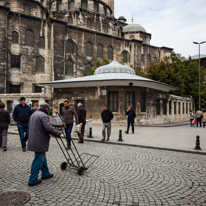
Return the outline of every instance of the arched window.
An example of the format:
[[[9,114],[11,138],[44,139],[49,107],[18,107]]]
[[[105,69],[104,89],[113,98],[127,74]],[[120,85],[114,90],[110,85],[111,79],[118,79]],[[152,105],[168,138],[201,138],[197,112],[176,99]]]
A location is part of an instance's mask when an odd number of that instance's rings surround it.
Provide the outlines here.
[[[104,14],[106,17],[107,13],[107,8],[104,8]]]
[[[91,75],[91,71],[92,65],[88,63],[85,67],[85,72],[87,75]]]
[[[88,18],[87,21],[87,27],[90,28],[91,28],[91,19]]]
[[[65,69],[65,75],[73,75],[73,70],[74,66],[73,62],[69,60],[69,61],[66,62]]]
[[[38,56],[36,59],[36,72],[43,73],[44,73],[44,63],[45,61],[43,57],[42,56]]]
[[[39,40],[39,48],[45,49],[45,38],[44,37],[40,37]]]
[[[74,1],[70,1],[69,4],[69,9],[74,9]]]
[[[99,31],[100,31],[100,21],[98,20],[96,20],[96,30]]]
[[[68,17],[68,24],[73,25],[73,19],[70,15],[70,17]]]
[[[103,46],[99,44],[97,48],[97,58],[102,58],[103,56]]]
[[[30,15],[30,6],[28,5],[24,5],[24,13],[28,15]]]
[[[109,16],[110,18],[111,14],[111,13],[108,9],[107,12],[107,16]]]
[[[6,2],[4,6],[6,7],[10,7],[10,3],[8,2]]]
[[[108,47],[108,58],[109,60],[113,60],[113,48],[112,47]]]
[[[98,8],[98,4],[96,3],[94,3],[94,12],[96,12],[97,13],[99,9]]]
[[[151,56],[149,55],[147,55],[147,64],[148,66],[151,62]]]
[[[144,35],[143,40],[143,42],[146,43],[146,37]]]
[[[58,16],[60,17],[57,17],[58,20],[62,21],[62,17]]]
[[[87,2],[83,0],[82,0],[81,4],[81,8],[86,10],[87,8]]]
[[[59,3],[57,7],[58,12],[59,11],[63,10],[63,6],[62,3]]]
[[[66,53],[68,53],[73,54],[74,50],[74,46],[72,42],[70,41],[69,40],[66,44]]]
[[[141,58],[141,65],[143,68],[144,64],[144,55],[142,53]]]
[[[124,51],[122,54],[123,59],[124,57],[124,62],[126,62],[127,64],[128,60],[128,57],[127,52]]]
[[[86,56],[88,56],[92,57],[92,45],[89,41],[86,45]]]
[[[108,24],[104,24],[104,33],[108,33]]]
[[[33,46],[33,37],[34,35],[32,30],[26,30],[25,35],[25,46]]]
[[[131,34],[130,39],[133,40],[134,38],[133,34],[132,36]]]
[[[18,44],[19,42],[19,34],[15,31],[13,31],[12,34],[12,44]]]
[[[41,18],[43,19],[44,18],[43,13],[41,10]]]

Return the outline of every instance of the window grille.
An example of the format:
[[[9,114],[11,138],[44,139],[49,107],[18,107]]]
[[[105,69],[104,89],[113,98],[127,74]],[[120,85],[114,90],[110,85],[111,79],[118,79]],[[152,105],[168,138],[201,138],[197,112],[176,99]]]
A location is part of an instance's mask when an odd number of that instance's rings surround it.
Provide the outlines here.
[[[169,101],[169,114],[171,114],[171,108],[172,110],[171,105],[171,101]]]
[[[146,94],[147,93],[143,92],[141,94],[141,112],[146,112]]]
[[[20,85],[17,85],[9,84],[9,93],[20,93]]]
[[[151,56],[149,55],[147,55],[147,64],[148,66],[151,62]]]
[[[44,73],[44,62],[45,62],[43,57],[42,56],[38,56],[36,59],[36,72],[43,73]]]
[[[20,68],[20,55],[11,55],[11,68]]]
[[[92,65],[88,63],[85,67],[85,72],[87,75],[91,75],[91,71]]]
[[[69,9],[74,9],[74,1],[70,1],[69,4]]]
[[[108,33],[108,25],[106,24],[104,24],[104,33]]]
[[[102,45],[98,45],[97,52],[97,58],[102,58],[103,56],[103,46]]]
[[[94,12],[96,12],[97,14],[98,10],[98,4],[94,3]]]
[[[167,115],[167,101],[165,100],[163,100],[163,115]]]
[[[5,3],[4,7],[5,6],[6,7],[10,7],[10,3],[9,2]]]
[[[92,45],[89,41],[86,46],[86,56],[90,56],[91,58],[92,54]]]
[[[69,41],[68,43],[67,41],[66,48],[66,53],[68,53],[73,54],[74,48],[73,43]]]
[[[108,47],[108,58],[109,60],[113,60],[113,48],[112,47]]]
[[[90,28],[91,28],[91,21],[88,17],[87,22],[87,27]]]
[[[73,75],[73,62],[71,61],[67,61],[66,64],[65,71],[65,75]]]
[[[73,18],[72,17],[68,17],[68,24],[73,25]]]
[[[178,102],[178,114],[180,114],[180,102]]]
[[[96,20],[96,30],[99,31],[100,31],[100,21],[98,20]]]
[[[128,108],[128,106],[132,106],[133,109],[135,105],[135,93],[133,92],[126,92],[126,99],[125,110],[129,109]]]
[[[42,93],[42,88],[39,86],[35,86],[34,93]]]
[[[156,111],[157,115],[160,115],[160,102],[159,98],[156,102]]]
[[[45,38],[44,37],[40,37],[39,40],[39,48],[45,49]]]
[[[143,68],[144,64],[144,55],[141,55],[141,65]]]
[[[18,44],[19,42],[19,34],[15,31],[13,31],[12,34],[12,43],[14,44]]]
[[[81,4],[81,8],[86,10],[87,8],[87,2],[86,1],[82,1]]]
[[[113,112],[118,112],[118,92],[109,92],[108,95],[108,102],[109,104],[108,103],[109,109]]]
[[[127,53],[125,52],[123,52],[122,55],[124,59],[124,62],[128,63],[126,62],[128,62]]]
[[[26,30],[25,37],[25,46],[33,46],[33,35],[34,37],[33,31],[29,30]]]
[[[24,13],[28,15],[30,15],[30,6],[28,5],[24,5]]]
[[[176,102],[174,102],[174,114],[176,114]]]

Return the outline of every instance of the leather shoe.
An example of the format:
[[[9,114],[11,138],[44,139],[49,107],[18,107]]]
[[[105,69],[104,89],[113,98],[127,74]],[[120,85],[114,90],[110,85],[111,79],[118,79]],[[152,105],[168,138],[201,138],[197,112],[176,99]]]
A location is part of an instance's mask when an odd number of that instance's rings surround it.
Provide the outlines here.
[[[83,139],[81,139],[77,142],[80,143],[84,143]]]
[[[129,132],[125,131],[126,134],[129,134],[127,133]]]
[[[40,179],[39,180],[38,179],[36,183],[31,183],[33,184],[29,183],[28,182],[28,186],[34,186],[39,184],[43,181]]]
[[[3,151],[7,151],[7,148],[5,147],[3,147]]]
[[[26,152],[26,148],[23,148],[22,151],[25,152]]]
[[[41,177],[42,180],[48,179],[53,177],[53,173],[52,175],[51,173],[49,177]]]

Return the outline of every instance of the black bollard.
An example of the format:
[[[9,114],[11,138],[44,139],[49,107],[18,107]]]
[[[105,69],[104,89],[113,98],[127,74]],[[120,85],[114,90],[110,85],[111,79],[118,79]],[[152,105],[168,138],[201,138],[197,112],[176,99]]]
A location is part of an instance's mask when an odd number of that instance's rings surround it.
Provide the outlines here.
[[[193,149],[197,150],[201,150],[200,145],[200,139],[199,135],[197,136],[196,137],[196,147]]]
[[[119,137],[118,141],[123,141],[122,136],[122,130],[119,130]]]
[[[93,138],[92,133],[92,128],[90,126],[88,138]]]

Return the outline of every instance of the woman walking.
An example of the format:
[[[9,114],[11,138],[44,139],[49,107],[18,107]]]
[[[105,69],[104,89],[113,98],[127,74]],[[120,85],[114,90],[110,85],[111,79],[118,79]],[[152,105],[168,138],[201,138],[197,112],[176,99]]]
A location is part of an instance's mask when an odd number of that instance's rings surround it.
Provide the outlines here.
[[[3,108],[5,108],[5,104],[4,103],[0,103],[0,147],[3,147],[3,151],[6,151],[7,149],[7,135],[8,127],[10,123],[10,116],[8,111]]]
[[[203,118],[202,116],[203,127],[205,127],[206,123],[206,111],[204,109],[203,111]]]

